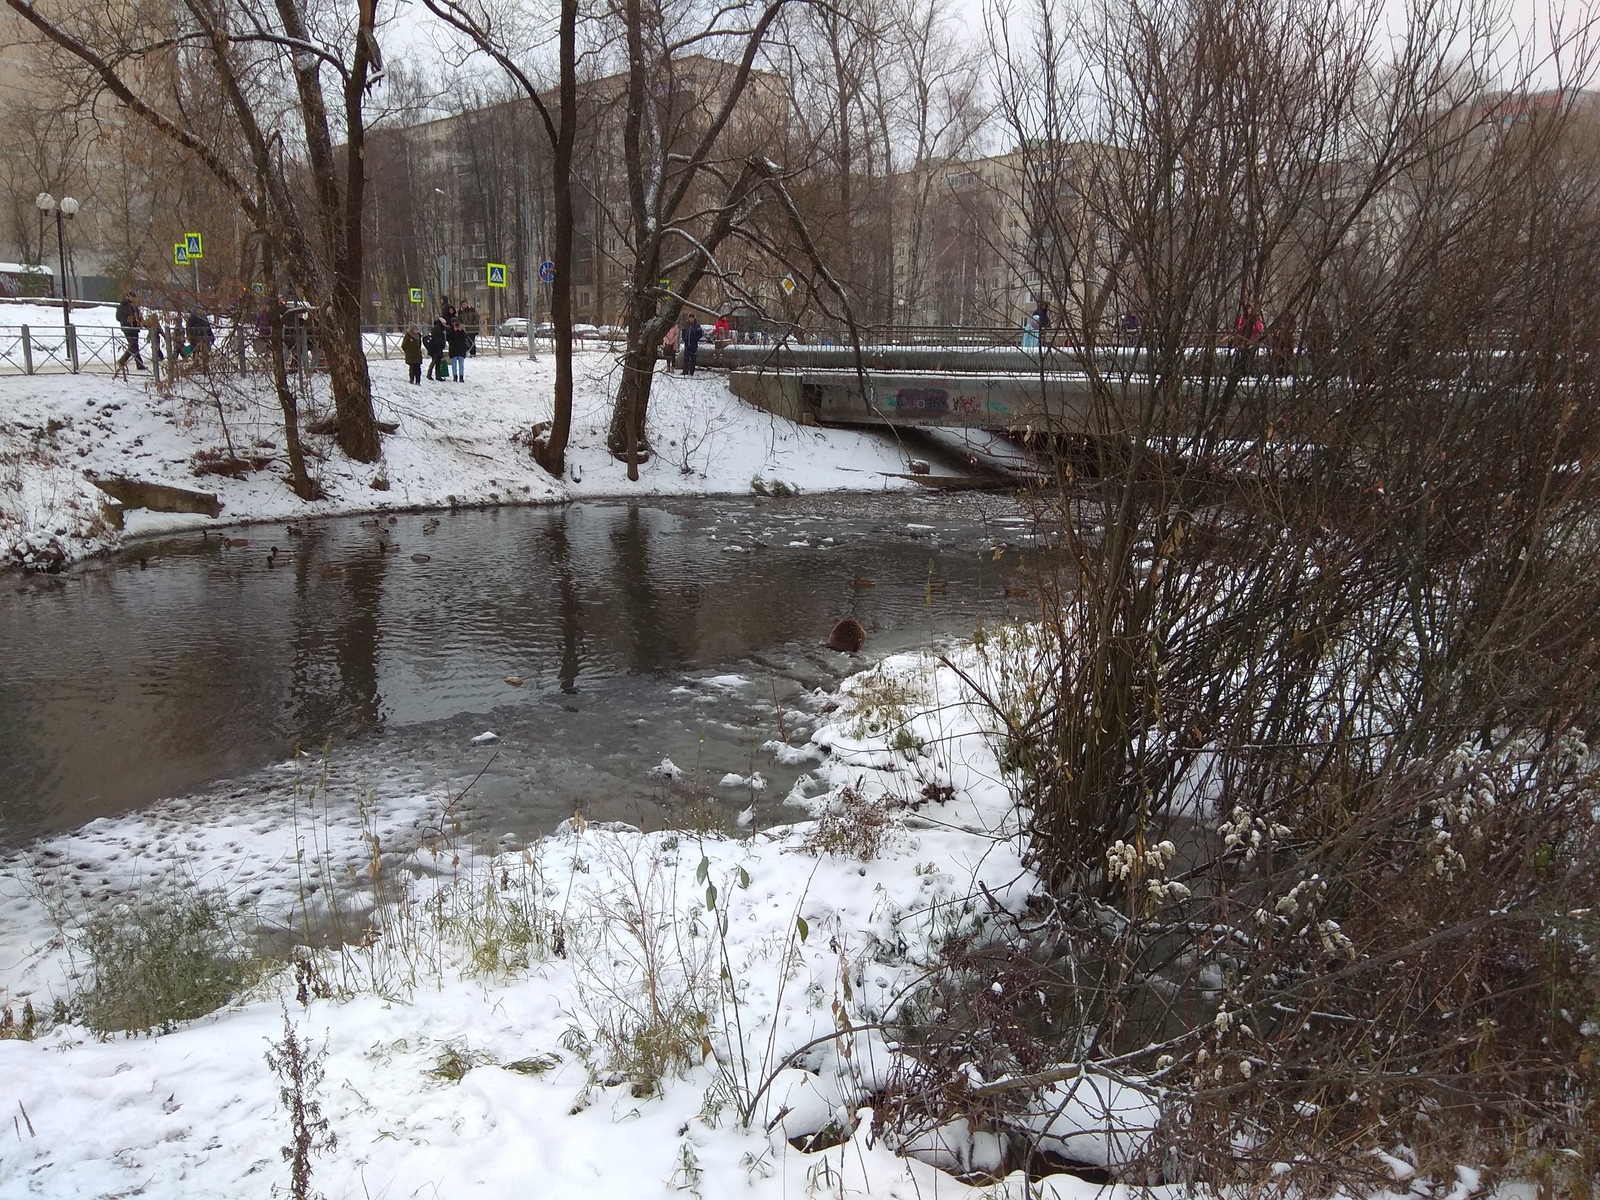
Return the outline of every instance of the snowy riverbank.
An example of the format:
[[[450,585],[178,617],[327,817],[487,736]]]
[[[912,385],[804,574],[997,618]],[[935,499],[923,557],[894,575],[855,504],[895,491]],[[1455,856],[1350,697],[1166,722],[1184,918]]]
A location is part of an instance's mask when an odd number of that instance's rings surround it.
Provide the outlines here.
[[[99,1041],[77,1024],[54,1025],[34,1041],[0,1040],[0,1078],[32,1126],[0,1153],[0,1197],[111,1194],[234,1196],[282,1182],[289,1125],[264,1055],[289,1020],[306,1046],[327,1049],[321,1104],[340,1149],[314,1161],[316,1188],[330,1196],[503,1195],[537,1177],[546,1196],[749,1195],[1023,1196],[1025,1183],[1003,1158],[1002,1139],[959,1122],[894,1145],[865,1107],[892,1088],[903,1064],[873,1026],[902,1002],[946,938],[977,929],[997,912],[1021,913],[1036,883],[1022,863],[1021,830],[985,718],[957,674],[926,655],[896,657],[814,701],[827,719],[804,745],[768,744],[769,755],[816,762],[791,798],[818,813],[818,820],[736,839],[574,824],[532,846],[478,859],[443,834],[418,839],[414,799],[366,813],[342,809],[255,837],[246,829],[167,831],[144,863],[136,849],[122,865],[124,879],[220,881],[270,923],[304,919],[306,859],[321,856],[348,885],[346,917],[376,932],[267,978],[234,1006],[163,1035]],[[1156,1110],[1146,1097],[1095,1079],[1112,1103],[1066,1104],[1045,1142],[1080,1161],[1115,1165],[1135,1155]],[[61,945],[24,945],[10,934],[0,992],[15,1013],[27,990],[37,1012],[82,978]],[[3,875],[10,929],[43,930],[39,909],[75,856],[69,837],[14,858]],[[1035,1184],[1032,1196],[1105,1194],[1070,1175]],[[655,1071],[649,1057],[669,1037],[688,1038],[688,1059]],[[828,1149],[806,1153],[790,1141],[827,1130]],[[68,908],[69,937],[88,914]]]
[[[910,485],[891,476],[906,471],[906,456],[890,434],[800,427],[738,401],[720,376],[660,376],[652,400],[650,435],[657,452],[634,484],[603,445],[617,367],[612,353],[592,350],[575,359],[575,415],[567,478],[555,481],[534,463],[518,436],[550,416],[554,363],[549,353],[534,362],[513,355],[469,359],[466,381],[409,385],[400,359],[371,361],[376,410],[381,420],[398,422],[379,464],[353,464],[325,437],[307,438],[319,456],[311,465],[326,498],[306,504],[288,487],[280,414],[268,380],[258,377],[209,391],[193,381],[164,396],[136,371],[131,382],[95,374],[0,378],[0,563],[66,563],[117,548],[125,538],[201,526],[272,522],[356,512],[519,503],[555,503],[583,497],[749,494],[754,479],[807,491],[872,490]],[[221,504],[220,517],[130,510],[120,534],[100,519],[104,497],[85,472],[214,492]],[[196,474],[196,464],[223,451],[230,440],[237,454],[269,458],[263,468],[241,479]],[[326,379],[314,382],[317,404],[327,404]]]

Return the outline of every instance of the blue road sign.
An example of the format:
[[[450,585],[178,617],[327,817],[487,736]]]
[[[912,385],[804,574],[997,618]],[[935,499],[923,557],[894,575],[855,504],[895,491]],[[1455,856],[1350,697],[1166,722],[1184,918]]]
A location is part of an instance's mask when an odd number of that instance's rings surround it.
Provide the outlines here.
[[[547,260],[540,263],[538,269],[538,277],[540,282],[547,284],[552,283],[555,278],[555,264],[551,260]]]

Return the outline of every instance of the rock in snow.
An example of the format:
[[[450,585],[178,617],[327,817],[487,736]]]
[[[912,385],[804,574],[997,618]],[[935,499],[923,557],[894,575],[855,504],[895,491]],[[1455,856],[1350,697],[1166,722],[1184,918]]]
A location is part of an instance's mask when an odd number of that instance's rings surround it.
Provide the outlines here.
[[[673,782],[681,781],[684,777],[684,771],[680,768],[668,757],[664,757],[660,764],[648,771],[651,777]]]
[[[486,731],[475,736],[470,739],[471,743],[475,745],[483,745],[492,743],[499,740],[498,735],[491,731]]]

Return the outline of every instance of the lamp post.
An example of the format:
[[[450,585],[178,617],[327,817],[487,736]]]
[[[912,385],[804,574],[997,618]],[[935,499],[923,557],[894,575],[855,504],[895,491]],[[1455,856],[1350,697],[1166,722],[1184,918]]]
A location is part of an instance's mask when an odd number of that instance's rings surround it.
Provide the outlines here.
[[[70,348],[72,336],[72,328],[70,316],[71,298],[66,266],[64,228],[63,219],[71,220],[79,209],[79,201],[69,196],[64,197],[58,202],[49,192],[41,192],[36,199],[36,204],[42,215],[54,212],[58,236],[58,252],[62,285],[64,325]]]

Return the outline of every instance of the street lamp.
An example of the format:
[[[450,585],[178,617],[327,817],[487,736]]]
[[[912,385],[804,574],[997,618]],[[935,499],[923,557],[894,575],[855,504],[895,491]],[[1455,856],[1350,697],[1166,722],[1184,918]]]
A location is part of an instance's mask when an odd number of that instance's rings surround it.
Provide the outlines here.
[[[58,202],[49,192],[41,192],[36,199],[36,204],[42,215],[54,212],[58,236],[58,252],[62,284],[64,324],[70,344],[71,332],[70,307],[71,303],[70,290],[66,266],[64,228],[63,219],[72,219],[79,209],[79,201],[69,196],[64,197]]]

